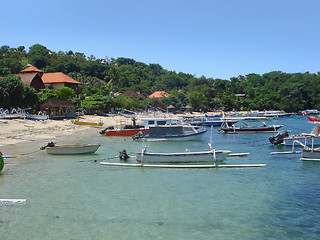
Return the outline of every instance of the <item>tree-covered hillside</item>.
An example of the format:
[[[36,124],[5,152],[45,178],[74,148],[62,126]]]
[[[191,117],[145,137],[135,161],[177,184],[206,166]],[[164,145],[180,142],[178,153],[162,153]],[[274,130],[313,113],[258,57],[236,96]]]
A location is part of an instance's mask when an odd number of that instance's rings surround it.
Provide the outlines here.
[[[45,72],[62,72],[83,83],[81,95],[77,101],[86,101],[87,106],[100,100],[99,109],[114,107],[123,107],[131,109],[143,108],[145,109],[151,106],[159,106],[164,107],[171,104],[178,108],[189,105],[195,110],[208,110],[222,108],[229,110],[233,109],[242,110],[255,109],[259,110],[268,109],[276,109],[294,112],[306,109],[320,108],[320,74],[307,73],[287,73],[276,71],[260,75],[252,73],[245,76],[232,77],[230,80],[207,78],[203,76],[199,77],[185,73],[165,70],[157,63],[148,64],[122,57],[116,59],[112,58],[98,59],[93,56],[87,56],[83,53],[70,51],[64,52],[55,52],[39,44],[34,44],[27,52],[24,46],[13,48],[5,45],[0,48],[0,70],[2,93],[1,100],[8,96],[4,87],[8,81],[8,76],[18,73],[30,63]],[[110,97],[110,92],[123,93],[127,90],[133,90],[147,96],[156,91],[163,90],[170,93],[170,97],[164,99],[160,102],[154,99],[133,98],[122,96]],[[240,96],[237,94],[246,94]]]

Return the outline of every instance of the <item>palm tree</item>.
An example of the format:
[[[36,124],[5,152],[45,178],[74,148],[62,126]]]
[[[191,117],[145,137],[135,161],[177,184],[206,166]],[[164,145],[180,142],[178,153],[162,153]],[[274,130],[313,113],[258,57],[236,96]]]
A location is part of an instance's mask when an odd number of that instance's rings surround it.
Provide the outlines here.
[[[113,66],[109,68],[107,72],[107,75],[105,76],[105,80],[109,79],[108,83],[106,85],[107,87],[111,86],[114,89],[118,87],[120,83],[120,77],[118,69],[116,67]]]

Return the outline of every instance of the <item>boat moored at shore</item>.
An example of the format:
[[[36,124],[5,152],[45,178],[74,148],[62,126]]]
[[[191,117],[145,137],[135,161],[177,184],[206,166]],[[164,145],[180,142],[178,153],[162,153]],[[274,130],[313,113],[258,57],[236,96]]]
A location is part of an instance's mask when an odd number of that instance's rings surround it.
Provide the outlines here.
[[[144,132],[140,132],[132,137],[134,141],[135,140],[138,140],[143,139],[149,141],[160,141],[164,140],[177,141],[198,140],[200,140],[207,131],[206,129],[195,129],[195,127],[188,125],[167,125],[169,126],[163,125],[165,126],[159,126],[149,127],[149,133],[147,134],[142,133]]]
[[[100,144],[74,144],[62,145],[60,146],[56,145],[52,142],[48,143],[49,144],[39,149],[43,150],[47,150],[45,151],[49,154],[56,155],[67,155],[82,154],[86,154],[95,153],[98,149],[100,146]]]
[[[270,143],[271,143],[275,145],[281,144],[279,145],[293,146],[295,142],[299,142],[305,146],[311,147],[312,143],[315,146],[320,146],[320,123],[316,123],[315,127],[313,129],[310,133],[304,133],[289,135],[289,131],[281,131],[277,134],[269,138]]]
[[[136,158],[138,162],[142,161],[148,163],[181,163],[204,162],[209,162],[213,163],[218,161],[222,161],[226,159],[231,152],[232,151],[222,150],[215,150],[211,151],[188,152],[165,153],[163,153],[141,152],[136,154]]]

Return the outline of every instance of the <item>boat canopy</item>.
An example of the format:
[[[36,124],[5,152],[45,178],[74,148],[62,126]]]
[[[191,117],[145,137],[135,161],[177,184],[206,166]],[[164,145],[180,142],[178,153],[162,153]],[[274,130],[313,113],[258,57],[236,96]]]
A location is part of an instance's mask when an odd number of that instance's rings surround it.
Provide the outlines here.
[[[313,130],[312,130],[310,134],[316,136],[320,136],[320,127],[318,123],[317,123]]]
[[[149,130],[149,136],[152,137],[157,137],[174,136],[181,136],[184,134],[184,130],[183,126],[157,126],[153,127],[150,127]]]

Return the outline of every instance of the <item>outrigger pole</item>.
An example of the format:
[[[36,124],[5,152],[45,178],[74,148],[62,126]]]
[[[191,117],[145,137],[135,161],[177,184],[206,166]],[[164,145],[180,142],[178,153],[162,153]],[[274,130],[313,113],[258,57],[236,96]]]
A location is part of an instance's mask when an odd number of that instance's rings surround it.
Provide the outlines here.
[[[265,164],[253,164],[233,165],[215,165],[217,164],[209,165],[210,164],[204,165],[195,165],[191,164],[185,165],[167,165],[147,164],[137,164],[121,163],[101,162],[100,161],[100,165],[116,166],[133,167],[144,167],[163,168],[235,168],[254,167],[264,167],[267,165]]]
[[[211,132],[210,139],[210,143],[208,143],[210,149],[213,155],[214,163],[215,166],[217,162],[216,159],[216,155],[215,148],[214,150],[212,146],[213,142],[213,127],[211,124]]]
[[[300,141],[296,140],[293,141],[292,151],[278,152],[271,152],[270,155],[285,154],[298,154],[302,152],[300,151],[295,151],[295,143],[301,144],[300,145],[304,148],[306,148],[306,145],[302,144]],[[312,143],[312,148],[313,146],[313,141]]]

